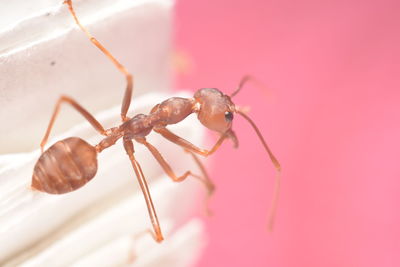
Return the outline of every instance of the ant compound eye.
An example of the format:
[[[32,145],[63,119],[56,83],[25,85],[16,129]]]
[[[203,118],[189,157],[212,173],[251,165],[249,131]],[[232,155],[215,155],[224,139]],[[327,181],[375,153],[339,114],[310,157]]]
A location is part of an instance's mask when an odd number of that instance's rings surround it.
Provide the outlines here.
[[[224,116],[225,114],[225,117],[226,121],[231,122],[233,119],[233,113],[228,111],[226,112],[225,112]]]

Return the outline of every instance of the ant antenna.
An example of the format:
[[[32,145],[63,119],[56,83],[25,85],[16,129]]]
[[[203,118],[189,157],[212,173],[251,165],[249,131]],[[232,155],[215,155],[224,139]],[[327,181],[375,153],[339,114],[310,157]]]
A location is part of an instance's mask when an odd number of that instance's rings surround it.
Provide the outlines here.
[[[251,125],[255,131],[263,145],[277,171],[273,196],[271,207],[268,217],[268,228],[271,232],[273,229],[274,223],[277,206],[279,197],[281,180],[281,166],[280,164],[269,148],[261,133],[258,128],[255,124],[245,113],[240,110],[237,109],[236,112],[238,113],[248,121]]]
[[[258,86],[264,89],[266,90],[264,91],[268,91],[268,89],[263,83],[258,80],[253,76],[249,75],[246,75],[240,80],[238,88],[230,95],[231,98],[235,96],[235,95],[239,93],[239,92],[248,81],[252,81],[254,83]]]

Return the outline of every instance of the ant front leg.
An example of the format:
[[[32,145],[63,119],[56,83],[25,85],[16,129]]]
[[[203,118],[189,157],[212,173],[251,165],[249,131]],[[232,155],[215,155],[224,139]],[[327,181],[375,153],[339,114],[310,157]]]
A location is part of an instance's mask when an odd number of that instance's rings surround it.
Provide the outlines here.
[[[167,175],[175,182],[181,182],[185,180],[188,176],[192,176],[197,179],[204,184],[207,189],[208,193],[206,204],[206,208],[207,214],[211,214],[210,210],[208,206],[208,200],[212,195],[215,189],[215,187],[213,183],[206,172],[204,167],[201,162],[193,152],[186,150],[185,151],[191,154],[203,174],[203,177],[192,173],[191,171],[186,171],[183,175],[179,176],[176,175],[169,164],[166,161],[158,150],[154,146],[147,142],[145,138],[137,138],[136,141],[146,146],[151,153],[161,166]]]
[[[176,175],[170,166],[165,160],[161,154],[154,146],[147,142],[145,138],[137,138],[136,141],[146,146],[147,148],[158,162],[170,178],[175,182],[181,182],[183,181],[190,175],[199,180],[205,185],[207,189],[209,194],[211,194],[214,190],[214,185],[209,178],[207,174],[206,173],[205,178],[204,178],[198,175],[193,174],[191,171],[186,171],[183,175],[179,176]],[[205,173],[205,169],[200,167],[204,175]],[[197,164],[202,163],[196,161]],[[187,152],[191,153],[190,151]]]
[[[195,153],[206,157],[214,153],[220,146],[226,138],[230,136],[230,132],[223,133],[220,137],[216,143],[211,149],[211,150],[202,149],[194,145],[188,141],[176,135],[164,127],[157,127],[159,128],[154,128],[154,131],[160,134],[165,138],[174,143],[182,147],[183,148]]]
[[[141,168],[139,164],[136,160],[134,156],[134,149],[132,140],[124,138],[123,143],[126,151],[130,159],[136,175],[145,199],[149,214],[154,231],[155,232],[149,231],[156,242],[162,242],[164,238],[163,237],[158,219],[152,200],[147,183]]]
[[[42,153],[43,153],[44,147],[46,144],[52,128],[56,118],[59,112],[61,104],[64,102],[69,104],[83,116],[95,129],[97,131],[101,134],[105,136],[107,136],[107,132],[106,131],[100,123],[84,108],[73,99],[67,96],[61,96],[58,100],[55,107],[54,111],[45,134],[42,140],[40,145]]]
[[[205,204],[207,215],[212,215],[212,212],[210,208],[209,207],[209,202],[215,190],[215,186],[211,179],[210,179],[205,167],[204,166],[203,164],[196,154],[186,149],[184,149],[184,151],[190,154],[195,162],[197,164],[203,175],[204,179],[209,186],[208,187],[208,193],[207,197],[205,201]]]

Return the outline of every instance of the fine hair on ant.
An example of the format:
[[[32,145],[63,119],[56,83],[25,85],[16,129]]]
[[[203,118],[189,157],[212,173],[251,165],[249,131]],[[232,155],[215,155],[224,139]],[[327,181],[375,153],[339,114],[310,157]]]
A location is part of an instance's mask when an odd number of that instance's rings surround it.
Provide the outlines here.
[[[255,123],[246,115],[244,110],[234,104],[231,100],[243,87],[250,80],[256,81],[252,76],[246,76],[241,80],[237,89],[230,95],[226,95],[217,89],[213,88],[204,88],[196,91],[193,98],[172,97],[153,107],[148,115],[138,114],[131,118],[126,115],[130,106],[134,81],[133,77],[128,71],[79,21],[75,13],[71,0],[66,0],[69,10],[79,28],[83,31],[93,44],[102,51],[125,76],[127,83],[121,107],[121,125],[106,129],[84,108],[73,99],[67,96],[61,96],[58,100],[46,131],[40,145],[42,153],[34,168],[31,185],[33,189],[52,194],[63,194],[76,190],[84,185],[94,177],[97,171],[97,155],[107,148],[115,144],[117,140],[122,139],[124,148],[130,160],[146,202],[153,229],[152,236],[158,243],[164,239],[144,174],[134,155],[134,149],[133,140],[145,146],[151,153],[169,177],[175,182],[180,182],[191,176],[199,180],[208,188],[208,197],[214,192],[214,186],[197,155],[208,156],[214,153],[218,149],[225,139],[231,139],[237,148],[238,142],[236,135],[232,129],[234,114],[238,114],[248,121],[255,131],[277,171],[272,207],[269,217],[269,227],[272,228],[279,193],[281,168],[278,161],[272,153]],[[78,137],[71,137],[61,140],[44,150],[54,123],[63,103],[69,104],[84,117],[103,138],[97,145],[92,145]],[[191,155],[204,176],[195,175],[190,171],[186,171],[182,176],[177,176],[167,162],[156,148],[145,139],[152,130],[166,139],[178,145]],[[179,123],[192,113],[196,113],[199,121],[207,128],[220,134],[219,139],[209,151],[198,147],[167,129],[168,125]]]

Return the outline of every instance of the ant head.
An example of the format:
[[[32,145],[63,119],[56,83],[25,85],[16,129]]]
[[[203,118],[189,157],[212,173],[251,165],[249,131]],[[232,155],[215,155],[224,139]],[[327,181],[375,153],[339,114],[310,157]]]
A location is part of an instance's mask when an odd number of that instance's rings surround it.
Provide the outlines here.
[[[225,133],[231,128],[233,119],[233,114],[235,111],[235,106],[230,97],[224,94],[217,89],[213,88],[204,88],[197,91],[194,96],[197,105],[196,107],[199,121],[206,127],[214,131],[221,133]]]
[[[272,153],[255,123],[247,116],[245,111],[239,107],[235,106],[231,99],[233,97],[240,92],[242,88],[248,81],[252,81],[264,88],[264,86],[251,76],[247,75],[242,78],[237,89],[229,96],[214,88],[208,88],[200,89],[194,94],[195,104],[194,109],[198,114],[198,118],[205,127],[220,133],[224,136],[233,140],[235,147],[237,147],[238,141],[236,136],[232,130],[231,130],[233,118],[233,113],[241,115],[244,119],[248,121],[255,131],[259,138],[264,148],[268,154],[271,160],[278,172],[277,174],[272,206],[269,216],[269,228],[272,230],[280,188],[280,175],[281,167],[278,161]]]

